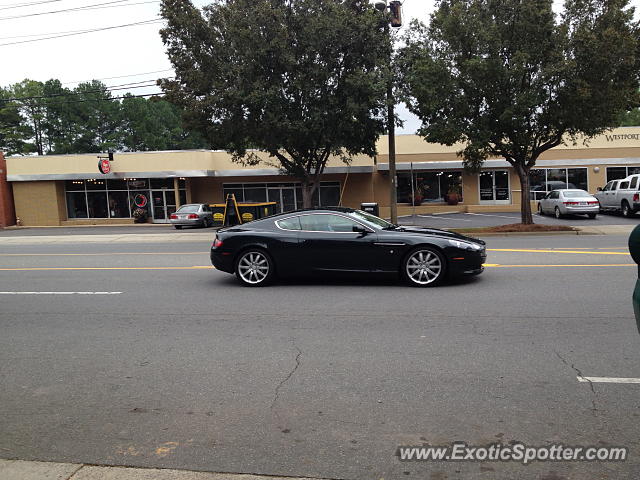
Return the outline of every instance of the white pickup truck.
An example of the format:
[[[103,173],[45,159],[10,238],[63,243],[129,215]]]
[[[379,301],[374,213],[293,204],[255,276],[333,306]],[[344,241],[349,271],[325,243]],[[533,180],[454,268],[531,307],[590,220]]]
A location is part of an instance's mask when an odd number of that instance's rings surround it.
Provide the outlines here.
[[[595,196],[599,202],[601,211],[609,211],[620,212],[626,217],[630,217],[640,210],[640,174],[635,174],[623,179],[609,181],[604,188],[599,188]]]

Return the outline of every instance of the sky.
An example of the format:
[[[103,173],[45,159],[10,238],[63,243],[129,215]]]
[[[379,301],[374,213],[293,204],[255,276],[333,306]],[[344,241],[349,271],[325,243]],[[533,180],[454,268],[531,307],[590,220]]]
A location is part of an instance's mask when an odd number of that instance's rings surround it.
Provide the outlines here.
[[[70,88],[83,81],[99,79],[109,86],[117,86],[122,89],[114,93],[121,95],[129,91],[135,95],[159,92],[158,87],[130,88],[152,84],[158,78],[171,75],[171,66],[158,32],[162,25],[159,19],[159,0],[0,0],[0,86],[8,86],[26,78],[42,81],[55,78]],[[403,10],[406,27],[411,19],[418,18],[426,22],[434,6],[434,0],[403,0]],[[420,122],[402,106],[397,111],[406,124],[398,133],[414,133]],[[39,41],[32,41],[64,33],[70,33],[102,28],[106,30]],[[209,0],[193,0],[196,7],[208,4]],[[631,0],[639,11],[640,0]],[[120,25],[132,25],[124,28],[109,28]],[[80,7],[84,9],[73,11],[61,11]],[[556,0],[556,9],[562,3]],[[133,25],[141,22],[154,22],[138,25]]]

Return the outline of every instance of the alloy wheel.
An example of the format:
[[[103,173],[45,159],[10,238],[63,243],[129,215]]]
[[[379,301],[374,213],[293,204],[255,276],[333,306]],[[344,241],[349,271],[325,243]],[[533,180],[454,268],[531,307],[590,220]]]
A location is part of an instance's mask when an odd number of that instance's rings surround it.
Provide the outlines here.
[[[242,280],[248,284],[253,285],[257,285],[263,282],[268,278],[270,271],[270,266],[269,261],[263,253],[256,251],[250,251],[243,255],[238,262],[237,271]]]
[[[418,250],[409,257],[406,262],[406,274],[411,281],[419,285],[428,285],[437,281],[441,276],[443,272],[443,263],[440,257],[434,252],[430,250]]]

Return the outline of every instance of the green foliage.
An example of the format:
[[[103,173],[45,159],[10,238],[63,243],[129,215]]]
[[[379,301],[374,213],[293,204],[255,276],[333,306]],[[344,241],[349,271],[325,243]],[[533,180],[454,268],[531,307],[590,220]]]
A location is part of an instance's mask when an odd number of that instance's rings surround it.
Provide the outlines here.
[[[162,0],[162,14],[169,24],[161,33],[176,74],[175,80],[163,81],[161,85],[171,100],[185,108],[188,123],[216,147],[229,150],[239,163],[257,164],[257,157],[246,152],[254,148],[270,153],[272,164],[302,180],[304,204],[308,206],[330,155],[346,157],[358,154],[375,154],[375,142],[383,130],[384,89],[387,40],[380,15],[364,0],[218,0],[201,11],[185,0]]]
[[[640,109],[637,108],[630,111],[624,112],[620,117],[619,126],[623,127],[630,126],[640,126]]]
[[[440,0],[429,27],[415,23],[406,39],[407,45],[400,54],[405,97],[411,111],[421,118],[423,125],[419,132],[427,141],[448,144],[463,142],[467,146],[460,153],[469,169],[477,171],[488,157],[503,157],[514,167],[522,182],[522,222],[532,223],[529,195],[529,172],[543,152],[568,140],[575,141],[579,135],[591,137],[618,125],[621,112],[638,105],[639,30],[627,0],[567,0],[562,18],[554,16],[551,0]]]
[[[106,85],[96,80],[80,84],[74,89],[64,88],[59,80],[53,79],[44,83],[30,80],[24,81],[5,89],[0,88],[0,149],[9,154],[59,154],[92,153],[123,150],[135,151],[204,148],[208,146],[198,133],[185,130],[182,126],[182,109],[159,97],[139,98],[129,95],[121,101],[113,98]]]

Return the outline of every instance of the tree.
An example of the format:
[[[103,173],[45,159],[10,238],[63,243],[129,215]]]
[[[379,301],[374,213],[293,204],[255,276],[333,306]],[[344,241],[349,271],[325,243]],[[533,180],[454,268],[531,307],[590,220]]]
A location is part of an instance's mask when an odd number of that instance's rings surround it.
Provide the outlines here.
[[[184,130],[181,124],[181,112],[180,108],[164,99],[157,97],[148,99],[126,95],[122,102],[122,127],[124,148],[131,151],[173,150],[203,148],[207,146],[203,140],[197,133]]]
[[[31,146],[28,142],[33,135],[33,132],[20,112],[20,106],[17,102],[9,100],[14,96],[12,90],[0,88],[0,150],[9,155],[30,153],[32,150]]]
[[[44,155],[46,146],[46,142],[44,134],[43,122],[45,118],[45,103],[43,98],[44,86],[42,82],[26,79],[19,83],[12,86],[12,92],[15,98],[19,98],[21,113],[26,119],[33,133],[33,145],[35,152],[39,155]]]
[[[638,87],[639,61],[639,29],[627,0],[567,0],[562,17],[554,16],[551,0],[440,0],[428,27],[416,24],[406,39],[407,45],[401,53],[404,90],[409,109],[424,122],[419,132],[427,141],[451,145],[462,141],[466,147],[460,152],[466,168],[477,171],[488,157],[502,157],[514,168],[520,179],[522,195],[522,223],[533,223],[529,198],[529,173],[542,153],[567,141],[576,142],[579,136],[590,138],[618,125],[621,113],[639,105]]]
[[[232,153],[236,162],[255,165],[259,158],[247,150],[254,148],[269,153],[271,164],[302,181],[303,206],[309,207],[330,156],[346,157],[358,154],[375,155],[375,142],[384,129],[385,74],[387,36],[380,16],[366,0],[217,0],[201,12],[188,0],[162,0],[162,15],[169,24],[160,32],[177,75],[175,79],[162,81],[161,85],[170,100],[184,108],[187,125],[197,130],[216,148],[223,148]]]

